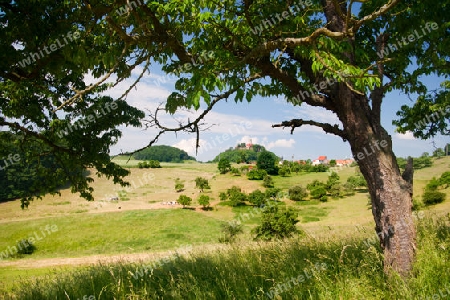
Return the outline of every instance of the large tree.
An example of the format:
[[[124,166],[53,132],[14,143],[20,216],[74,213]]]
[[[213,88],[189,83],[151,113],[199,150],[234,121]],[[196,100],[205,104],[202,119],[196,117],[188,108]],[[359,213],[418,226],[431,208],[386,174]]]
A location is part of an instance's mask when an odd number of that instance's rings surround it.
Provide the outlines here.
[[[66,168],[95,167],[101,175],[113,176],[116,182],[123,183],[124,170],[109,161],[108,148],[120,135],[116,128],[121,124],[139,125],[143,113],[128,106],[124,100],[134,84],[118,99],[120,108],[112,111],[111,115],[61,136],[56,134],[80,118],[85,118],[105,107],[111,100],[99,94],[107,89],[106,79],[113,78],[120,82],[135,74],[136,84],[154,63],[161,64],[164,72],[174,74],[179,78],[165,105],[151,114],[147,126],[158,128],[160,132],[148,144],[153,144],[163,133],[182,130],[199,135],[203,117],[220,101],[233,97],[236,101],[251,100],[256,96],[282,96],[293,105],[305,104],[324,108],[336,114],[341,124],[329,124],[299,119],[287,120],[273,126],[295,128],[305,125],[316,126],[347,141],[368,184],[376,227],[384,253],[386,271],[393,269],[407,277],[414,260],[416,234],[411,213],[412,193],[412,176],[402,177],[393,152],[391,137],[381,125],[381,105],[386,93],[393,89],[426,95],[428,91],[420,81],[423,74],[448,74],[448,19],[450,5],[421,0],[405,1],[396,0],[350,1],[333,0],[279,1],[246,0],[242,1],[169,0],[165,1],[86,0],[29,2],[24,0],[4,1],[0,2],[0,41],[2,48],[0,55],[0,125],[46,144],[45,151],[59,153],[59,163]],[[174,114],[180,108],[199,109],[203,101],[207,106],[197,119],[188,121],[175,128],[166,127],[158,117],[164,113]],[[84,197],[90,198],[89,177],[72,176],[75,183],[74,191],[80,191]],[[87,85],[83,79],[87,73],[98,79],[96,84]],[[38,156],[43,152],[36,148],[33,155]],[[51,49],[58,39],[60,43]]]

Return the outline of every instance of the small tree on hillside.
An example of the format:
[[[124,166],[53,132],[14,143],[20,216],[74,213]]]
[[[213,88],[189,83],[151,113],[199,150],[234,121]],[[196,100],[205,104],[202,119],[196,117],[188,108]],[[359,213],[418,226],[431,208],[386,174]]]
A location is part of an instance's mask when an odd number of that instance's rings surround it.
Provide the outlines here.
[[[178,199],[178,203],[184,206],[182,207],[185,208],[185,207],[190,205],[192,201],[192,198],[189,197],[185,195],[180,195]]]
[[[222,158],[219,160],[218,167],[220,174],[224,174],[231,170],[231,166],[230,161],[226,158]]]
[[[292,200],[297,201],[301,201],[305,199],[308,195],[308,193],[306,189],[299,185],[298,185],[289,189],[289,198]]]
[[[273,178],[269,175],[265,175],[267,176],[264,176],[263,182],[263,186],[267,188],[272,188],[274,187],[274,183]]]
[[[176,192],[180,192],[183,191],[185,186],[184,183],[183,183],[179,180],[175,180],[175,188]]]
[[[249,194],[248,197],[248,201],[254,205],[259,207],[266,203],[266,197],[265,193],[264,193],[258,189]]]
[[[258,157],[257,162],[257,168],[260,170],[265,170],[270,175],[277,175],[278,173],[278,168],[276,165],[276,156],[272,153],[268,151],[262,151]]]
[[[207,209],[205,208],[209,207],[210,203],[210,197],[206,195],[202,194],[198,199],[198,203],[203,206],[203,209]]]
[[[278,174],[283,177],[288,176],[291,172],[290,167],[288,165],[284,165],[278,170]]]
[[[196,187],[197,188],[199,188],[203,193],[204,189],[210,189],[209,183],[207,179],[206,178],[198,177],[195,179]]]
[[[286,209],[285,207],[281,209],[277,206],[268,206],[263,210],[261,224],[255,228],[253,232],[256,233],[255,240],[264,240],[281,239],[289,237],[299,232],[296,226],[298,214],[296,211],[291,208]]]

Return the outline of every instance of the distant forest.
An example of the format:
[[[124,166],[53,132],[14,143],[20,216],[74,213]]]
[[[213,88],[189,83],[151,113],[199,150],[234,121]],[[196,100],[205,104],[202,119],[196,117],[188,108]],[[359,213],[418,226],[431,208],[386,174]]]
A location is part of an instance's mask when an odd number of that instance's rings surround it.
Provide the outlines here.
[[[188,155],[188,153],[178,148],[164,145],[159,145],[157,146],[152,146],[136,153],[133,155],[134,159],[139,160],[156,160],[160,162],[175,162],[179,163],[188,160],[197,160],[193,157]]]
[[[245,163],[256,162],[260,152],[267,151],[263,146],[257,144],[253,144],[250,146],[248,146],[244,143],[242,143],[233,148],[232,147],[221,153],[214,158],[213,162],[218,162],[222,158],[227,158],[230,162],[241,163]],[[277,156],[274,154],[275,158]]]

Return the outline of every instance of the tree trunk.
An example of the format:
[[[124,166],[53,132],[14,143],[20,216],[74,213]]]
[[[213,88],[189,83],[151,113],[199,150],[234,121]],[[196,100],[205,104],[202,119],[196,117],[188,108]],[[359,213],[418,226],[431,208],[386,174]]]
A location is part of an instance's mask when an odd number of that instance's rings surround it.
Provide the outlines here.
[[[341,85],[339,99],[342,105],[338,115],[344,125],[346,135],[351,146],[352,152],[360,167],[362,173],[367,181],[372,205],[372,211],[375,221],[377,234],[380,239],[380,243],[384,253],[384,267],[386,274],[393,270],[404,277],[408,276],[414,261],[416,245],[416,233],[412,216],[412,184],[402,178],[392,147],[391,138],[381,125],[378,117],[371,110],[365,97],[353,92]]]

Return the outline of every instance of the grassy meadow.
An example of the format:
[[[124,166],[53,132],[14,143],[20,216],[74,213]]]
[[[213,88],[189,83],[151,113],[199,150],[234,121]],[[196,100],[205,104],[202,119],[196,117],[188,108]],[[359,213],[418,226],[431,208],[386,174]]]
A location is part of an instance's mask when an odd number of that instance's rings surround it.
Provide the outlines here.
[[[61,191],[61,197],[46,196],[41,200],[35,200],[27,210],[21,210],[18,202],[0,203],[0,251],[9,254],[0,261],[0,297],[11,299],[86,299],[90,296],[99,299],[359,299],[427,299],[448,285],[450,291],[449,256],[450,238],[449,221],[445,215],[450,212],[450,189],[442,190],[447,193],[447,202],[424,209],[416,218],[419,230],[418,256],[414,278],[407,283],[395,278],[386,279],[381,267],[382,257],[376,243],[372,243],[374,233],[374,222],[368,202],[368,193],[362,189],[353,196],[341,199],[331,199],[327,202],[311,201],[294,202],[288,199],[282,199],[285,204],[299,209],[299,225],[305,234],[282,242],[260,243],[252,241],[251,229],[259,222],[259,212],[249,206],[232,207],[220,205],[219,194],[235,184],[247,193],[257,189],[264,190],[261,181],[249,181],[245,176],[219,175],[216,164],[189,162],[178,164],[162,164],[162,169],[137,169],[137,161],[117,156],[116,162],[130,169],[130,187],[115,186],[104,178],[98,178],[93,175],[96,201],[88,202],[66,189]],[[450,169],[450,156],[435,161],[433,167],[416,171],[414,175],[414,197],[420,198],[427,181]],[[326,181],[327,173],[293,174],[287,177],[274,177],[275,186],[287,191],[289,187],[300,184],[304,186],[315,179]],[[222,223],[234,219],[242,220],[244,232],[234,245],[218,244]],[[204,192],[212,198],[212,210],[203,211],[196,201],[200,193],[195,187],[196,176],[208,178],[211,189]],[[21,238],[35,237],[37,250],[31,255],[10,255],[12,248]],[[162,204],[168,201],[175,201],[181,193],[191,197],[195,200],[189,209]],[[342,182],[355,173],[356,169],[348,167],[336,170]],[[185,190],[179,194],[175,190],[175,179],[184,182]],[[109,201],[119,193],[119,201]]]

